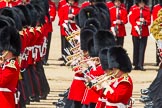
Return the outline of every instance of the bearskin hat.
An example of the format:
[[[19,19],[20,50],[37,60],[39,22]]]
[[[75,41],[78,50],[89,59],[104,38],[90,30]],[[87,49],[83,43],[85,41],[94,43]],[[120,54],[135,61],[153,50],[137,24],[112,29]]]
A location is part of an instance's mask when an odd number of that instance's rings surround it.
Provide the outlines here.
[[[34,6],[37,12],[38,17],[37,15],[38,20],[37,18],[37,20],[40,24],[44,24],[45,22],[45,12],[41,6],[35,4]]]
[[[94,0],[92,1],[97,3],[100,2],[106,2],[106,0]]]
[[[21,9],[20,9],[16,7],[12,7],[17,13],[21,21],[23,27],[27,25],[25,17]]]
[[[117,0],[120,1],[122,3],[124,3],[124,0]],[[115,2],[115,0],[112,0],[112,2]]]
[[[23,12],[23,13],[25,17],[26,22],[26,26],[30,26],[31,24],[32,16],[31,18],[30,9],[29,11],[25,5],[19,5],[15,7],[18,8]]]
[[[87,51],[88,50],[87,46],[88,48],[88,41],[92,39],[93,39],[94,33],[91,29],[83,28],[82,30],[81,28],[80,39],[81,43],[80,41],[81,46],[81,50],[83,50]]]
[[[94,46],[94,42],[93,38],[89,40],[87,45],[88,53],[90,57],[98,57],[98,56],[95,51]]]
[[[16,12],[13,8],[6,7],[0,10],[0,15],[2,15],[10,17],[15,21],[16,26],[17,30],[22,30],[22,25],[21,20],[17,13]]]
[[[140,3],[141,2],[145,3],[146,5],[148,2],[148,0],[136,0],[136,4]]]
[[[110,14],[109,10],[106,5],[107,4],[100,2],[102,3],[96,3],[94,6],[94,8],[98,8],[96,9],[98,10],[101,17],[98,19],[101,24],[102,29],[106,29],[110,30],[111,24],[110,18]]]
[[[14,56],[19,56],[21,48],[21,42],[19,34],[17,30],[15,29],[17,28],[11,27],[6,26],[0,30],[0,52],[3,52],[1,51],[7,50],[12,52]]]
[[[29,11],[32,18],[31,22],[31,26],[34,27],[36,26],[37,22],[37,12],[35,8],[32,4],[27,4],[26,6],[28,10],[31,10]]]
[[[40,5],[38,6],[42,7],[43,11],[44,9],[45,14],[48,18],[49,22],[50,20],[49,9],[49,5],[48,0],[32,0],[29,2],[33,5]]]
[[[87,19],[87,21],[85,23],[85,27],[90,26],[94,26],[97,30],[101,29],[101,25],[99,21],[95,18],[91,18]]]
[[[15,23],[13,19],[7,16],[1,15],[0,16],[0,29],[6,26],[9,26],[16,27]]]
[[[79,24],[81,28],[83,28],[85,24],[85,21],[89,18],[97,18],[97,20],[99,16],[100,17],[96,10],[91,6],[88,6],[80,10],[79,15],[78,13]]]
[[[99,55],[101,65],[103,70],[109,69],[108,60],[107,54],[108,50],[108,48],[104,48],[100,50]]]
[[[121,70],[122,71],[128,73],[126,72],[131,72],[132,68],[131,62],[129,57],[125,49],[124,49],[120,46],[113,46],[111,47],[110,47],[107,54],[108,60],[109,68],[117,68]]]
[[[115,39],[114,36],[110,31],[106,30],[99,30],[94,37],[94,40],[95,50],[97,54],[99,53],[100,49],[111,46],[116,45]]]

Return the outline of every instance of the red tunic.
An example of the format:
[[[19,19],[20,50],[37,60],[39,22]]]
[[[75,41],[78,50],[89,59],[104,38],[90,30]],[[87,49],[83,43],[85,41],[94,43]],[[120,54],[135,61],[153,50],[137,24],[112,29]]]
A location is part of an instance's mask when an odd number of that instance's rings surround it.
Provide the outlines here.
[[[29,41],[28,35],[26,31],[27,31],[27,29],[23,29],[22,33],[23,31],[23,34],[20,34],[24,36],[21,36],[21,39],[23,43],[23,50],[22,48],[21,52],[22,50],[21,55],[22,53],[21,57],[22,55],[21,62],[21,68],[27,68],[28,66],[27,57],[28,51],[26,49],[27,45],[28,47]]]
[[[35,49],[37,52],[36,60],[37,62],[41,60],[42,55],[40,54],[42,54],[41,50],[42,52],[41,47],[42,46],[44,39],[42,38],[44,38],[42,34],[42,32],[43,28],[41,31],[41,26],[37,26],[36,29],[36,31],[35,31],[38,36],[37,40],[35,44],[35,46],[36,44]]]
[[[129,18],[129,20],[132,26],[131,35],[137,37],[139,37],[139,35],[135,28],[135,27],[139,27],[140,26],[136,23],[139,22],[140,16],[140,8],[137,6],[132,6],[135,8],[131,8],[131,12]],[[149,7],[145,6],[142,12],[143,13],[143,17],[145,20],[145,24],[142,25],[142,32],[141,36],[144,37],[150,36],[149,35],[149,28],[148,27],[151,23],[151,15]]]
[[[100,95],[98,94],[93,90],[89,88],[86,88],[85,93],[84,91],[84,96],[82,100],[82,103],[85,104],[93,103],[97,103],[98,99]],[[97,70],[93,70],[93,69],[89,72],[89,76],[93,76],[96,77],[104,74],[104,70],[102,68],[100,64],[96,69]]]
[[[110,8],[114,6],[114,3],[111,1],[107,1],[109,2],[106,2],[107,7]]]
[[[49,12],[51,21],[54,21],[55,20],[56,12],[56,7],[55,3],[50,0],[49,1]]]
[[[80,8],[82,9],[90,5],[90,2],[88,1],[86,1],[82,3]]]
[[[67,3],[66,0],[59,0],[58,5],[58,12],[61,8],[61,7]]]
[[[68,35],[66,33],[63,26],[62,25],[63,23],[67,23],[69,19],[68,18],[69,10],[71,7],[72,13],[73,15],[77,15],[79,12],[80,8],[79,7],[75,5],[70,7],[69,4],[67,4],[63,6],[60,10],[60,15],[59,16],[60,20],[61,34],[61,35],[66,36]],[[71,23],[70,25],[73,30],[76,30],[77,28],[75,23]]]
[[[34,49],[33,44],[33,43],[35,40],[35,36],[34,29],[30,27],[31,28],[27,27],[29,28],[25,31],[27,32],[29,41],[27,46],[28,48],[28,60],[27,58],[28,65],[32,65],[34,63],[34,59],[32,58],[32,54],[34,53],[32,53]]]
[[[118,103],[122,103],[123,105],[127,105],[132,95],[133,89],[133,84],[131,79],[130,76],[126,76],[119,78],[113,81],[110,85],[110,86],[113,90],[113,91],[111,94],[109,90],[106,94],[106,95],[103,94],[103,90],[101,90],[99,91],[101,95],[100,96],[96,105],[96,108],[117,108],[117,106],[115,106]],[[115,105],[111,105],[114,104],[115,104]]]
[[[153,21],[158,17],[157,14],[158,16],[158,12],[161,8],[162,10],[162,6],[159,5],[161,4],[158,4],[154,6],[152,11]]]
[[[113,2],[111,1],[110,1],[106,2],[106,4],[107,8],[111,8],[111,7],[115,6]],[[120,5],[125,8],[126,8],[125,4],[123,3]]]
[[[68,96],[68,99],[76,101],[82,101],[85,89],[86,89],[85,82],[85,80],[83,74],[76,73],[73,80],[71,85],[70,88]]]
[[[120,6],[119,10],[119,14],[117,15],[117,10],[115,6],[114,6],[110,8],[109,7],[110,12],[111,22],[113,28],[116,27],[118,28],[118,34],[115,34],[119,37],[123,37],[126,36],[125,24],[128,22],[127,13],[126,7],[125,9],[123,6]],[[117,19],[121,20],[122,23],[120,24],[116,24],[117,16],[120,18]]]
[[[17,85],[19,77],[20,68],[18,62],[18,60],[7,60],[4,64],[4,65],[0,67],[0,89],[5,88],[10,90],[10,92],[8,92],[0,90],[0,107],[3,108],[15,108],[15,103],[14,94],[16,90]]]
[[[18,5],[21,4],[21,0],[17,0],[15,1],[7,2],[3,1],[0,1],[0,8],[9,7],[13,7]]]
[[[50,17],[49,28],[51,28],[51,33],[53,30],[52,23],[55,19],[56,13],[56,8],[55,3],[50,0],[49,1],[49,11]]]

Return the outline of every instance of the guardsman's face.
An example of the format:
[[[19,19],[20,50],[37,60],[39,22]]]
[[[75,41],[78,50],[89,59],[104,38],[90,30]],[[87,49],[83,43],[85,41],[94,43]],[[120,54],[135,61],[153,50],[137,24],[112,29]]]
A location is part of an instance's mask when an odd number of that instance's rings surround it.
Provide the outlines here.
[[[72,5],[74,4],[74,0],[68,0],[68,3]]]
[[[115,0],[114,2],[115,6],[120,6],[121,5],[121,1],[119,0]]]
[[[145,5],[145,3],[144,2],[140,2],[138,5],[140,6],[138,7],[144,7]]]

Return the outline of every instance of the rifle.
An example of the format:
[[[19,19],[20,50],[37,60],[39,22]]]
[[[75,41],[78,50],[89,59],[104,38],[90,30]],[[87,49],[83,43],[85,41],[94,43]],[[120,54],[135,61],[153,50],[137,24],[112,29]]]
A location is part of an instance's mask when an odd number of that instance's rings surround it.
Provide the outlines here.
[[[143,23],[144,22],[140,21],[139,30],[139,37],[141,40],[142,36],[142,29]],[[141,7],[140,10],[140,19],[143,18],[143,12],[142,14],[143,7]]]
[[[69,20],[74,20],[74,16],[73,18],[68,20],[68,24],[67,22],[68,28],[70,28],[71,31],[74,31],[71,26],[70,23],[70,21]],[[69,7],[70,5],[68,14],[72,14],[73,13],[72,10],[72,5],[73,4],[69,3]]]
[[[119,6],[116,6],[116,20],[120,20],[119,11]],[[114,29],[116,36],[119,34],[119,28],[117,23],[114,28]]]

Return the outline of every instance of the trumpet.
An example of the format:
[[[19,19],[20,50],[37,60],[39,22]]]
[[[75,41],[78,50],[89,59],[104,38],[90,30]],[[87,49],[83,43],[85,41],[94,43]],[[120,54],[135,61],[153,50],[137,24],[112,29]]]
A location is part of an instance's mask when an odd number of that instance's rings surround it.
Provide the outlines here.
[[[92,58],[86,59],[79,62],[79,64],[80,64],[90,61],[95,61],[99,60],[98,57],[94,57]]]
[[[76,50],[79,50],[80,45],[76,45],[76,46],[70,49],[71,52],[72,50],[72,52]]]
[[[70,55],[66,57],[68,61],[69,60],[70,62],[70,60],[74,60],[73,59],[81,56],[81,53],[79,51],[78,53],[71,55]]]
[[[105,81],[107,81],[111,82],[113,77],[114,79],[115,77],[118,73],[120,70],[118,69],[114,72],[112,69],[109,73],[105,73],[105,74],[100,76],[100,77],[94,79],[90,82],[89,82],[87,86],[91,88],[94,87],[96,87],[99,91],[99,89],[103,88],[102,85]]]
[[[78,36],[80,33],[80,31],[76,31],[72,32],[68,37],[67,35],[66,40],[68,40],[68,41],[72,39],[76,36]]]

